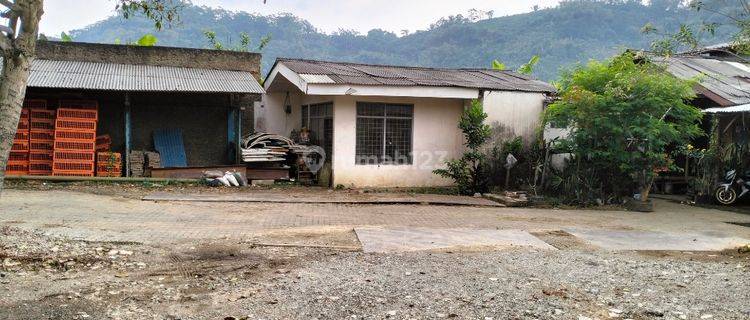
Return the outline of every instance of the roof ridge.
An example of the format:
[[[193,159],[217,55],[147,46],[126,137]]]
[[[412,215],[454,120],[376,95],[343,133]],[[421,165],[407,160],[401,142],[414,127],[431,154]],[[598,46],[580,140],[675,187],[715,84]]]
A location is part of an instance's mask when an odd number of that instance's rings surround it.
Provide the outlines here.
[[[382,67],[389,67],[410,69],[427,70],[461,71],[494,71],[506,73],[516,73],[511,70],[497,70],[489,68],[457,68],[435,67],[412,66],[379,64],[341,61],[320,60],[314,59],[296,58],[278,57],[275,61],[296,61],[318,63],[346,64],[351,65],[361,66]]]

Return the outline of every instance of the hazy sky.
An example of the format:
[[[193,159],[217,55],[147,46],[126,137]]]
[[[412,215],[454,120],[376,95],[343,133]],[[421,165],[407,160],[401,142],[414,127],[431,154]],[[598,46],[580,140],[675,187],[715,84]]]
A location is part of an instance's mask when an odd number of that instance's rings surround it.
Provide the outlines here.
[[[264,6],[261,0],[193,0],[194,4],[265,14],[288,12],[308,20],[316,27],[326,32],[335,31],[339,29],[353,29],[364,33],[374,28],[381,28],[398,33],[405,28],[411,31],[424,29],[441,17],[459,13],[464,13],[473,8],[486,11],[494,10],[495,16],[500,16],[531,11],[533,6],[537,5],[542,8],[553,6],[560,0],[431,0],[268,0]],[[45,0],[45,12],[42,18],[41,32],[50,35],[57,35],[61,32],[80,28],[105,18],[114,13],[116,0]]]

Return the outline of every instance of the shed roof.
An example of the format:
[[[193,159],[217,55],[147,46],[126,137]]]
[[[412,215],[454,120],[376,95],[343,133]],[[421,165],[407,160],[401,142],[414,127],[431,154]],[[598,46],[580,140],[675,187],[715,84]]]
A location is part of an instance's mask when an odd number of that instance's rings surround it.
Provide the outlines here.
[[[265,92],[251,72],[241,71],[147,65],[121,64],[113,63],[35,59],[32,64],[28,87],[103,90],[145,92],[157,92],[161,91],[184,92],[248,93],[261,94]]]
[[[667,71],[679,78],[688,80],[691,79],[698,79],[700,85],[711,93],[726,101],[721,105],[737,105],[750,103],[750,64],[745,63],[733,60],[695,55],[686,54],[674,56],[667,58],[653,58],[659,61],[665,61],[667,64]]]
[[[297,74],[308,83],[315,84],[381,85],[386,86],[419,86],[454,87],[506,91],[540,92],[544,93],[557,91],[554,86],[525,75],[510,71],[502,71],[486,69],[453,69],[395,66],[309,60],[298,59],[278,58],[276,64],[281,63]]]

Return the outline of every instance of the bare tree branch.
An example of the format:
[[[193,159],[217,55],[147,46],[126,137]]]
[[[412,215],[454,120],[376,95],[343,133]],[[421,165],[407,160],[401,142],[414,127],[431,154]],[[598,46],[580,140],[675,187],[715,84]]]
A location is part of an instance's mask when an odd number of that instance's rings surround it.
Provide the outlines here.
[[[19,6],[16,4],[8,0],[0,0],[0,5],[4,6],[11,10],[12,11],[17,11],[19,10]]]

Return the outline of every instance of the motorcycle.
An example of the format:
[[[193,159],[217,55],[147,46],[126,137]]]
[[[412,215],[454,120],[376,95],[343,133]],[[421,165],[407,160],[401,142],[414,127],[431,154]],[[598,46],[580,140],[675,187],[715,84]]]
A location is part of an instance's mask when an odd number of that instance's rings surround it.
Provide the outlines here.
[[[730,170],[725,174],[724,183],[721,183],[716,189],[714,193],[715,199],[721,204],[726,205],[730,205],[736,202],[740,198],[750,192],[750,172],[745,172],[744,176],[738,177],[736,170]]]

